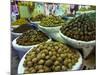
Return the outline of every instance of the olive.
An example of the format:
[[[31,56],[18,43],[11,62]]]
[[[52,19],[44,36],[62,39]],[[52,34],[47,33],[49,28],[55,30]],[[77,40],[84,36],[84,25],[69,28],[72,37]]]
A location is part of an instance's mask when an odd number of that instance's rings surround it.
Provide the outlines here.
[[[70,69],[72,68],[72,64],[70,63],[68,63],[69,70]]]
[[[38,65],[38,69],[43,69],[43,65]]]
[[[37,61],[37,58],[33,58],[32,61],[34,63],[38,62]]]
[[[31,61],[28,61],[27,64],[28,67],[31,67],[33,65]]]
[[[45,56],[45,53],[42,53],[41,56],[41,58],[45,58],[46,54]]]
[[[60,64],[59,61],[55,61],[54,64],[55,65],[59,65]]]
[[[44,60],[42,59],[40,59],[38,63],[39,64],[41,65],[44,64]]]
[[[41,73],[45,71],[42,69],[40,69],[36,72]]]
[[[52,54],[55,55],[56,55],[56,52],[54,50]]]
[[[62,71],[66,71],[67,69],[67,67],[63,65],[62,67]]]
[[[34,68],[32,67],[30,67],[29,69],[30,73]]]
[[[56,59],[60,62],[62,62],[64,60],[60,57],[59,57]]]
[[[33,69],[32,68],[31,73],[35,73],[36,71],[37,70]]]
[[[54,54],[51,58],[52,61],[55,61],[56,60],[56,56]]]
[[[50,51],[49,50],[49,55],[52,56],[52,52]]]
[[[45,72],[49,72],[50,70],[50,68],[46,66],[44,66],[44,68]]]
[[[61,70],[61,66],[55,66],[55,71],[60,71]]]
[[[45,59],[49,59],[50,57],[48,54],[45,58]]]
[[[37,59],[40,60],[41,58],[41,54],[40,52],[37,56]]]
[[[46,66],[51,66],[53,62],[51,61],[53,60],[47,60],[45,63]]]
[[[68,65],[68,60],[64,60],[64,65]]]
[[[59,55],[62,57],[63,60],[65,57],[65,55],[63,54]]]

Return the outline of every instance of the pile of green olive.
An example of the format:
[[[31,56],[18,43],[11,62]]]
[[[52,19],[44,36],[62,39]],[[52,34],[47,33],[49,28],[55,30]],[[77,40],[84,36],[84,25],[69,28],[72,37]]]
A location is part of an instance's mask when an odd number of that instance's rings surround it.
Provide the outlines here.
[[[40,23],[41,26],[48,27],[53,27],[65,25],[63,24],[65,23],[63,19],[60,18],[62,17],[56,16],[51,15],[47,17],[42,19]]]
[[[21,25],[26,24],[29,22],[23,18],[22,18],[20,19],[19,19],[11,23],[13,26],[17,25]]]
[[[39,14],[31,18],[32,21],[40,21],[47,16],[43,15],[45,14]]]
[[[88,14],[83,14],[77,17],[76,17],[68,22],[67,24],[62,26],[60,30],[61,30],[61,31],[64,35],[69,37],[73,39],[84,41],[91,41],[96,39],[96,24],[95,19],[96,21],[95,17],[96,17],[95,13],[92,13]]]
[[[36,30],[30,29],[32,30],[29,30],[25,32],[16,40],[18,45],[21,45],[26,46],[40,44],[38,43],[44,42],[48,40],[48,38],[43,32]]]
[[[28,51],[30,52],[26,54],[23,66],[24,66],[25,70],[24,71],[25,74],[36,73],[48,72],[52,72],[65,71],[70,70],[74,67],[72,66],[75,65],[77,63],[80,56],[78,52],[76,52],[76,50],[63,44],[59,42],[55,42],[51,41],[52,42],[44,42],[40,44],[36,47],[35,47],[30,51]]]

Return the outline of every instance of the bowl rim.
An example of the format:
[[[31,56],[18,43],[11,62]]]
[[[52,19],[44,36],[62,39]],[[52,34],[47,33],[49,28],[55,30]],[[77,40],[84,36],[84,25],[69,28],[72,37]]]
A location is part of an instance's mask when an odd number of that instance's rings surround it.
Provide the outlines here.
[[[61,28],[63,26],[58,26],[50,27],[42,26],[39,24],[38,26],[42,28]]]

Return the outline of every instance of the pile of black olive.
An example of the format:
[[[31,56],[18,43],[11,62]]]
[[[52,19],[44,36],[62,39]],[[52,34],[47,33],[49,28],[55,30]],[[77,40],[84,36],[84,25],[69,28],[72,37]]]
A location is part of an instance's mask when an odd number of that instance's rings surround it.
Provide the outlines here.
[[[70,70],[74,67],[72,66],[75,65],[77,63],[80,56],[78,52],[76,52],[76,50],[65,45],[59,42],[55,42],[51,41],[52,42],[44,42],[40,44],[36,47],[33,48],[30,52],[26,54],[23,66],[24,66],[25,70],[24,71],[25,74],[36,73],[48,72],[52,72],[65,71]]]
[[[79,16],[74,18],[67,23],[67,24],[62,26],[60,30],[61,30],[61,31],[64,35],[69,37],[73,39],[84,41],[91,41],[96,39],[96,20],[95,22],[96,18],[94,17],[96,17],[95,13],[92,13],[88,14],[83,14]]]
[[[13,30],[12,32],[18,33],[22,33],[27,31],[31,29],[35,29],[35,25],[33,28],[31,25],[27,24],[24,24],[14,29]]]
[[[48,27],[52,27],[61,26],[65,24],[64,20],[60,17],[58,16],[51,15],[47,17],[42,19],[40,23],[41,26]]]
[[[44,42],[48,40],[48,38],[43,32],[36,30],[30,29],[32,30],[29,30],[25,32],[16,40],[18,45],[22,45],[26,46],[40,44],[38,43]]]

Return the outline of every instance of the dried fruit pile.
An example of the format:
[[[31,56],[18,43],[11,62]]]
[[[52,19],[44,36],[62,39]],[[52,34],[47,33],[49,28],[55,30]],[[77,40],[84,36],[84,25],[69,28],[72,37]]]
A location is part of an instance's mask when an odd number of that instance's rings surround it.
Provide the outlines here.
[[[34,73],[49,72],[53,72],[64,71],[71,70],[74,64],[75,65],[77,63],[80,56],[79,55],[74,49],[67,46],[59,42],[50,42],[46,43],[48,42],[44,42],[42,43],[36,47],[35,47],[27,54],[26,54],[24,63],[23,65],[25,69],[24,72],[25,74],[30,73]]]
[[[40,25],[46,27],[54,27],[64,25],[64,20],[59,17],[60,16],[55,16],[51,15],[47,17],[42,19]]]
[[[48,38],[45,34],[40,31],[35,30],[31,29],[32,30],[28,30],[28,31],[23,33],[17,40],[17,44],[26,46],[30,45],[34,45],[38,44],[42,42],[44,42],[48,40]]]
[[[62,26],[61,31],[64,35],[69,37],[73,39],[84,41],[90,41],[95,40],[96,36],[96,29],[95,16],[96,18],[95,13],[91,13],[89,14],[84,14],[74,18],[75,19],[70,20],[67,24]]]

